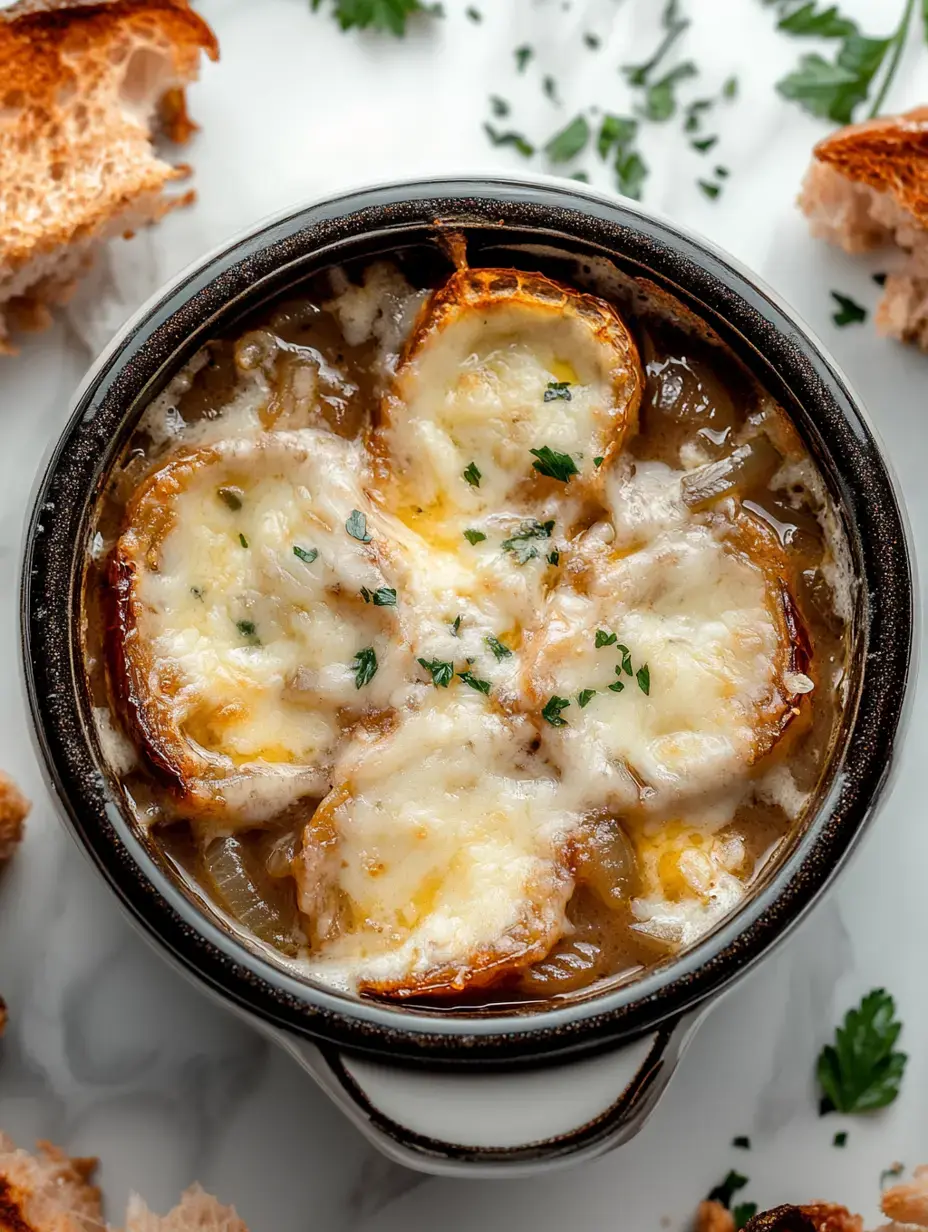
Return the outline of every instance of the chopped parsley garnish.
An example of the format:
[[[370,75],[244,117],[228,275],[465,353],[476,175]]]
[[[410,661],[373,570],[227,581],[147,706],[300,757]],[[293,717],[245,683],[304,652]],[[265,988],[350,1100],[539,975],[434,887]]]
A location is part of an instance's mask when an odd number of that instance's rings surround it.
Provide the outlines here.
[[[735,76],[730,76],[724,83],[722,89],[722,94],[725,99],[732,100],[737,97],[739,86],[738,78]]]
[[[243,506],[242,493],[238,489],[230,487],[220,487],[217,491],[217,496],[230,510],[235,511],[241,510]]]
[[[598,469],[602,464],[604,460],[604,456],[597,456],[593,458],[594,467]]]
[[[570,382],[565,381],[561,382],[552,381],[548,383],[544,392],[544,402],[548,403],[552,401],[559,400],[571,401],[572,397],[570,390]]]
[[[459,636],[459,633],[463,617],[459,614],[455,619],[451,627],[452,634],[456,637]]]
[[[473,689],[489,696],[492,682],[478,678],[470,671],[458,672],[458,678],[464,683]]]
[[[629,648],[623,644],[617,644],[617,649],[622,655],[622,660],[621,669],[629,676],[634,675]],[[616,668],[616,674],[619,674],[619,668]]]
[[[583,183],[590,183],[590,176],[584,171],[576,171],[570,175],[569,179]]]
[[[732,1210],[732,1214],[735,1227],[735,1232],[741,1232],[746,1226],[749,1221],[756,1215],[758,1208],[756,1203],[752,1202],[745,1202],[735,1206]]]
[[[248,549],[249,543],[246,537],[243,533],[239,533],[239,541],[243,549]]]
[[[717,135],[692,140],[690,144],[693,149],[701,153],[709,152],[718,142],[719,139]]]
[[[557,164],[568,162],[580,154],[589,143],[591,134],[589,123],[584,115],[579,114],[570,123],[552,137],[546,144],[544,149],[550,161]]]
[[[718,1202],[727,1209],[730,1209],[732,1199],[736,1192],[744,1188],[748,1183],[748,1178],[732,1169],[720,1184],[714,1187],[708,1195],[707,1200]]]
[[[343,32],[354,28],[364,29],[369,28],[401,37],[405,34],[407,18],[415,14],[423,14],[431,16],[442,16],[442,6],[437,3],[424,3],[420,0],[333,0],[333,15]],[[311,0],[313,12],[318,12],[324,0]]]
[[[444,688],[448,687],[454,675],[454,668],[452,662],[419,658],[418,663],[431,674],[433,685]]]
[[[560,561],[559,551],[555,549],[546,556],[547,563],[553,566],[558,566]]]
[[[504,118],[509,115],[511,109],[509,103],[501,97],[496,95],[490,95],[490,101],[491,109],[495,118]]]
[[[371,536],[367,530],[366,516],[361,512],[357,510],[353,510],[346,522],[346,530],[348,534],[357,540],[363,543],[371,542]]]
[[[689,26],[689,20],[680,16],[678,0],[668,0],[662,18],[665,34],[652,57],[648,61],[636,66],[629,65],[623,66],[623,71],[629,84],[634,87],[643,87],[647,85],[653,72],[672,48],[675,42]]]
[[[490,635],[485,638],[486,643],[498,662],[512,656],[513,652],[498,639],[494,636]]]
[[[687,134],[699,131],[701,121],[705,112],[713,108],[715,104],[712,98],[702,98],[690,102],[687,106],[685,115],[684,130]]]
[[[601,46],[601,39],[593,33],[588,32],[583,35],[583,41],[588,48],[592,50],[598,50]]]
[[[485,533],[479,531],[474,529],[467,529],[463,531],[463,535],[471,545],[475,545],[480,542],[485,541],[487,537]]]
[[[875,989],[865,996],[858,1007],[848,1011],[843,1024],[835,1031],[835,1043],[824,1047],[817,1061],[817,1078],[825,1095],[819,1108],[822,1114],[835,1110],[844,1113],[866,1112],[885,1107],[896,1100],[907,1061],[906,1054],[894,1049],[903,1027],[895,1017],[895,1000],[883,989]]]
[[[603,116],[597,140],[597,150],[601,158],[605,159],[615,147],[625,148],[635,139],[638,129],[638,121],[632,118],[619,116],[611,113]]]
[[[534,55],[534,49],[528,45],[523,45],[515,50],[514,54],[518,72],[522,73]]]
[[[542,717],[551,725],[555,727],[562,727],[567,726],[567,722],[561,716],[561,712],[572,704],[569,699],[560,697],[553,695],[548,701],[542,711]]]
[[[190,587],[190,592],[197,600],[203,601],[204,596],[204,592],[202,588],[195,585]]]
[[[533,541],[550,537],[555,523],[551,520],[543,524],[533,521],[523,523],[521,529],[508,539],[504,540],[501,545],[503,550],[512,553],[518,565],[524,565],[530,560],[536,558],[539,554],[537,545]]]
[[[606,630],[597,630],[595,635],[594,644],[597,649],[617,643],[617,636],[614,632],[610,632]]]
[[[637,682],[640,689],[646,696],[649,696],[650,690],[650,681],[649,666],[646,664],[637,670],[636,676]]]
[[[466,10],[466,14],[467,18],[476,24],[482,23],[483,18],[482,13],[474,7],[468,7]]]
[[[877,286],[884,287],[886,283],[888,275],[882,272],[879,272],[872,275],[872,280]]]
[[[624,683],[620,680],[618,680],[608,685],[609,690],[615,692],[620,692],[624,690]]]
[[[732,1141],[732,1147],[739,1149],[750,1150],[751,1146],[750,1139],[746,1136],[737,1136]]]
[[[647,87],[644,100],[643,112],[647,119],[656,122],[665,122],[671,118],[677,111],[676,86],[681,82],[698,75],[698,71],[693,61],[684,61],[660,79]]]
[[[544,476],[563,482],[568,483],[573,475],[579,474],[578,468],[570,455],[555,451],[546,445],[539,449],[532,449],[528,451],[537,459],[533,464],[533,468]]]
[[[616,160],[615,166],[616,186],[621,195],[640,201],[643,187],[648,175],[648,168],[638,151],[632,150]]]
[[[717,178],[722,179],[726,179],[729,177],[730,173],[729,169],[723,165],[715,166],[714,172]]]
[[[514,148],[525,157],[532,157],[535,152],[535,148],[524,135],[514,131],[501,132],[488,123],[484,123],[484,130],[494,146],[510,146]]]
[[[813,36],[826,39],[846,37],[857,32],[857,28],[854,22],[842,17],[834,5],[823,11],[818,10],[816,3],[809,2],[781,16],[776,28],[789,34]]]
[[[236,622],[236,627],[241,636],[249,640],[252,645],[261,645],[257,636],[257,632],[255,623],[249,620],[244,619]]]
[[[378,669],[377,657],[373,646],[358,651],[350,667],[355,673],[355,688],[359,690],[372,680]]]
[[[482,475],[473,460],[468,465],[463,472],[463,477],[468,484],[476,488],[479,488]]]
[[[848,1138],[848,1133],[845,1131],[840,1131],[834,1134],[832,1145],[837,1148],[843,1148],[846,1146]]]
[[[546,75],[543,79],[542,88],[547,98],[554,103],[559,105],[559,100],[557,94],[557,86],[554,77],[550,75]]]
[[[372,592],[367,587],[362,587],[360,592],[365,603],[373,603],[373,605],[379,607],[396,606],[397,600],[397,593],[394,588],[382,587]]]
[[[722,189],[719,184],[704,180],[699,180],[698,183],[700,189],[707,198],[714,200],[718,198]]]
[[[306,564],[311,564],[316,560],[319,554],[318,549],[314,548],[310,549],[304,549],[298,545],[294,545],[293,552],[300,560]]]
[[[880,1173],[880,1189],[884,1189],[888,1181],[895,1181],[904,1171],[904,1164],[897,1162]]]
[[[831,296],[837,304],[837,309],[832,316],[833,323],[840,328],[850,324],[863,323],[867,318],[867,310],[849,297],[834,291],[830,291]]]
[[[580,708],[585,708],[596,693],[596,689],[583,689],[578,695],[577,701]]]

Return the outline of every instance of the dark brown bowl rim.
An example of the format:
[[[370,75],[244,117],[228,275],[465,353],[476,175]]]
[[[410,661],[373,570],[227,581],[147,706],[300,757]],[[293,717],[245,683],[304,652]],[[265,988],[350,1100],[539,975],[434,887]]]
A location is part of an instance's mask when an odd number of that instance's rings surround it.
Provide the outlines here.
[[[872,814],[891,766],[912,667],[914,585],[906,523],[885,461],[865,417],[839,370],[803,324],[758,279],[712,245],[627,200],[612,199],[570,183],[504,178],[445,179],[385,185],[341,194],[267,222],[185,271],[136,314],[102,355],[77,394],[71,416],[41,477],[26,534],[21,599],[23,661],[27,693],[44,768],[73,833],[142,929],[189,972],[240,1008],[294,1034],[401,1062],[424,1062],[460,1067],[536,1064],[609,1047],[643,1033],[717,994],[778,942],[816,900],[847,856]],[[196,910],[150,857],[121,812],[98,763],[80,660],[77,613],[88,520],[104,469],[124,434],[130,408],[149,398],[201,343],[220,317],[265,286],[362,238],[406,238],[439,222],[502,238],[524,234],[610,255],[672,289],[764,364],[765,380],[795,407],[798,426],[840,498],[861,580],[860,672],[848,710],[846,740],[827,797],[792,852],[743,908],[676,961],[592,1000],[521,1016],[466,1017],[417,1011],[353,999],[288,975],[250,951]]]

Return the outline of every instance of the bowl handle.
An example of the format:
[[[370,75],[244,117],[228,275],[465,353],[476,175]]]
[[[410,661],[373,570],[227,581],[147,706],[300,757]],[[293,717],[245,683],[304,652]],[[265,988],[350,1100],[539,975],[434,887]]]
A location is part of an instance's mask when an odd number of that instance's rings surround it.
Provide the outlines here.
[[[272,1036],[306,1069],[370,1141],[392,1159],[414,1169],[440,1175],[519,1175],[595,1157],[630,1139],[639,1131],[663,1092],[702,1014],[697,1010],[661,1025],[656,1031],[601,1054],[541,1068],[484,1071],[435,1069],[426,1065],[398,1065],[343,1052],[271,1029]]]

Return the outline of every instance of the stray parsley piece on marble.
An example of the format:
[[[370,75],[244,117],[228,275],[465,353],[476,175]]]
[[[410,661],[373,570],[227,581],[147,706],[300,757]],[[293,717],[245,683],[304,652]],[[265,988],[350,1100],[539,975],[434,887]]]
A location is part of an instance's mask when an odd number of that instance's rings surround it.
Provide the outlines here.
[[[561,104],[557,94],[557,86],[554,77],[550,75],[545,75],[542,84],[543,91],[548,99],[557,105]]]
[[[615,165],[616,187],[619,193],[634,200],[641,200],[643,187],[649,173],[649,169],[638,151],[633,150],[621,155],[616,161]]]
[[[627,148],[636,137],[638,132],[638,122],[633,118],[607,113],[602,119],[597,139],[597,151],[602,159],[607,158],[612,150],[618,147]]]
[[[588,32],[583,35],[583,41],[588,48],[592,50],[598,50],[601,46],[601,39],[596,35],[590,32]]]
[[[699,180],[698,184],[705,196],[712,200],[716,199],[720,194],[722,187],[718,184],[703,180]]]
[[[239,541],[243,549],[249,549],[249,543],[246,537],[243,533],[239,533]]]
[[[487,537],[485,533],[479,531],[474,529],[467,529],[463,531],[463,535],[471,545],[475,545],[480,542],[485,541]]]
[[[748,1184],[748,1178],[734,1170],[730,1170],[721,1183],[713,1188],[708,1195],[707,1200],[718,1202],[728,1210],[731,1206],[731,1202],[734,1195]]]
[[[879,272],[872,275],[872,280],[877,286],[884,287],[886,283],[888,275],[885,273],[879,273]],[[928,13],[927,9],[925,13]]]
[[[832,1145],[837,1148],[843,1148],[846,1146],[848,1138],[848,1133],[845,1131],[840,1131],[834,1134]]]
[[[750,1139],[746,1136],[737,1136],[732,1141],[732,1147],[739,1149],[750,1150],[751,1146]]]
[[[594,644],[597,649],[617,643],[617,636],[614,632],[610,632],[606,630],[597,630],[595,635]]]
[[[560,697],[553,695],[548,701],[542,711],[542,717],[551,725],[555,727],[563,727],[567,726],[566,720],[561,717],[561,712],[572,704],[569,699]]]
[[[736,1205],[732,1210],[732,1215],[735,1227],[735,1232],[741,1232],[746,1226],[749,1221],[756,1215],[758,1208],[756,1203],[752,1202],[747,1202]]]
[[[570,382],[566,381],[559,382],[552,381],[547,384],[544,394],[543,399],[545,403],[557,400],[571,401]]]
[[[217,491],[217,496],[230,510],[235,511],[241,510],[243,506],[242,493],[238,489],[230,487],[220,487]]]
[[[371,603],[375,606],[381,607],[396,606],[397,600],[397,594],[396,590],[392,588],[382,587],[372,593],[367,587],[362,587],[360,592],[362,597],[366,603]]]
[[[581,114],[575,117],[570,123],[557,133],[546,143],[544,150],[550,161],[557,164],[568,162],[580,154],[590,142],[591,132],[587,118]]]
[[[692,101],[687,105],[685,113],[684,131],[689,134],[699,131],[703,114],[714,107],[715,103],[712,98],[703,98]]]
[[[722,179],[726,179],[729,177],[730,173],[729,169],[722,165],[715,166],[714,172],[717,178]]]
[[[434,660],[430,661],[419,657],[418,663],[431,674],[433,685],[444,688],[448,687],[454,675],[453,663],[446,661]]]
[[[401,37],[405,34],[407,18],[414,15],[442,16],[441,4],[424,3],[420,0],[334,0],[333,14],[343,31],[355,28],[364,29],[371,28]],[[316,12],[321,8],[323,0],[312,0],[312,11]]]
[[[293,550],[294,555],[298,557],[305,564],[312,564],[317,558],[319,554],[318,549],[313,548],[308,550],[304,549],[298,545],[294,545]]]
[[[504,118],[509,115],[511,109],[509,103],[501,97],[496,95],[490,95],[490,101],[491,109],[495,118]]]
[[[832,316],[833,323],[840,328],[852,324],[863,323],[867,318],[867,310],[849,297],[834,291],[829,292],[837,305],[837,307]]]
[[[467,18],[476,24],[482,23],[483,18],[482,13],[477,9],[473,7],[468,7],[466,10],[466,14]]]
[[[522,74],[534,55],[534,49],[528,45],[523,45],[515,50],[514,55],[518,72]]]
[[[650,680],[649,667],[645,663],[636,673],[636,679],[640,689],[646,696],[649,696],[650,690]]]
[[[722,88],[722,95],[727,100],[732,100],[736,98],[738,94],[739,86],[738,78],[733,75],[726,80]]]
[[[534,469],[542,475],[568,484],[572,476],[579,474],[579,470],[571,456],[554,450],[547,446],[537,449],[533,449],[529,451],[537,460],[532,464]]]
[[[473,689],[486,695],[489,695],[492,682],[478,678],[470,671],[458,672],[458,678],[465,684]]]
[[[634,87],[643,87],[647,85],[651,75],[671,49],[677,40],[689,26],[689,20],[680,16],[678,0],[668,0],[662,15],[662,23],[665,33],[653,56],[647,61],[637,66],[625,65],[622,69],[629,84]]]
[[[350,536],[363,543],[367,543],[371,542],[372,535],[368,534],[366,516],[358,510],[353,510],[346,522],[346,531]]]
[[[468,464],[463,473],[463,477],[468,484],[476,488],[480,488],[480,481],[482,477],[481,473],[473,461]]]
[[[548,563],[553,566],[558,566],[560,561],[560,556],[559,551],[556,549],[547,555],[546,559]]]
[[[895,1000],[883,989],[875,989],[865,996],[858,1007],[848,1011],[843,1024],[835,1031],[835,1043],[824,1047],[817,1060],[817,1077],[824,1094],[819,1114],[835,1111],[846,1113],[868,1112],[888,1106],[898,1095],[907,1060],[906,1054],[894,1049],[903,1026],[895,1017]]]
[[[533,156],[536,148],[521,134],[514,131],[501,132],[497,130],[489,123],[484,123],[484,130],[494,146],[510,146],[514,148],[522,155],[527,158]]]
[[[524,522],[521,529],[501,544],[503,550],[510,553],[514,556],[516,564],[525,565],[528,561],[537,557],[539,553],[535,540],[550,538],[555,522],[551,520],[542,524],[535,521]]]
[[[372,680],[378,669],[377,657],[373,646],[358,651],[350,667],[355,673],[355,688],[359,690]]]
[[[698,71],[693,61],[686,61],[678,65],[663,77],[647,87],[642,110],[645,117],[653,122],[664,122],[673,117],[677,110],[676,87],[679,83],[698,75]]]
[[[708,153],[718,143],[719,137],[714,135],[708,137],[691,141],[691,148],[701,153]]]
[[[584,183],[590,183],[590,178],[587,172],[582,171],[578,171],[571,174],[569,178],[572,180]]]
[[[491,635],[485,638],[485,642],[494,655],[497,661],[501,661],[512,656],[513,652],[498,639]]]
[[[826,39],[835,38],[843,38],[858,32],[854,22],[843,17],[833,5],[821,11],[815,2],[807,2],[783,14],[777,24],[777,29],[790,34],[812,36]]]
[[[886,1186],[887,1182],[894,1181],[904,1173],[904,1165],[900,1162],[896,1162],[888,1168],[882,1171],[880,1175],[880,1187],[882,1191]]]
[[[258,638],[255,623],[249,620],[241,620],[236,622],[236,627],[241,635],[248,640],[254,645],[261,645]]]
[[[578,695],[577,701],[578,705],[581,709],[586,707],[596,693],[596,689],[583,689]]]

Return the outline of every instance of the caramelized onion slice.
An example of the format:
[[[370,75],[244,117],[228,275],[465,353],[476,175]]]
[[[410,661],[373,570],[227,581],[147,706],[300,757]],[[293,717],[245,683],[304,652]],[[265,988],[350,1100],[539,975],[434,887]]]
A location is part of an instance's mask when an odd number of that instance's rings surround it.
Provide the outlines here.
[[[760,435],[734,449],[732,453],[686,474],[681,482],[681,496],[686,505],[695,511],[704,510],[720,499],[732,495],[744,496],[749,491],[767,483],[782,463],[782,457],[764,434]]]
[[[574,991],[591,983],[602,960],[602,950],[593,941],[580,938],[570,938],[559,943],[547,958],[527,969],[521,976],[519,987],[523,993],[545,998]]]
[[[595,892],[605,905],[613,910],[625,904],[637,889],[638,877],[637,860],[633,845],[619,822],[613,817],[601,817],[587,823],[576,848],[576,875],[578,881],[587,885]]]
[[[203,863],[210,886],[216,898],[234,919],[261,940],[273,946],[289,957],[294,957],[299,950],[292,931],[279,906],[261,888],[249,868],[245,846],[239,839],[231,837],[213,839],[203,847]]]

